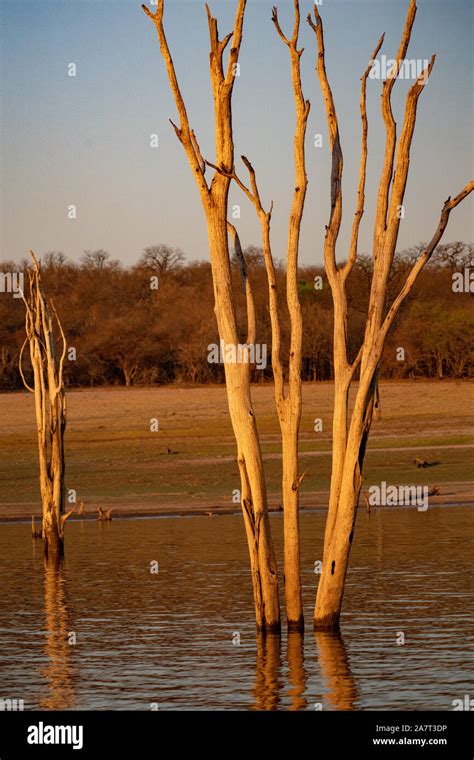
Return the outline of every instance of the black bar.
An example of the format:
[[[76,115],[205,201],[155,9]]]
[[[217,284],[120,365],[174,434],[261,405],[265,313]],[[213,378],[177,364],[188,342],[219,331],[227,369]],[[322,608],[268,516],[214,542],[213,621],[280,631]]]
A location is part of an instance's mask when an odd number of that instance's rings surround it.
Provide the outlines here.
[[[297,712],[163,711],[147,712],[132,711],[0,712],[0,760],[19,760],[24,757],[93,758],[105,751],[104,758],[128,758],[132,759],[170,757],[235,757],[240,751],[246,760],[260,751],[265,758],[274,753],[276,757],[284,756],[287,746],[292,756],[304,752],[310,758],[327,757],[337,760],[348,757],[375,758],[448,758],[452,760],[473,760],[473,724],[471,712],[323,712],[315,711]],[[77,745],[45,743],[51,738],[69,740]],[[30,744],[28,738],[42,740],[42,744]],[[56,725],[65,727],[64,732],[56,733]]]

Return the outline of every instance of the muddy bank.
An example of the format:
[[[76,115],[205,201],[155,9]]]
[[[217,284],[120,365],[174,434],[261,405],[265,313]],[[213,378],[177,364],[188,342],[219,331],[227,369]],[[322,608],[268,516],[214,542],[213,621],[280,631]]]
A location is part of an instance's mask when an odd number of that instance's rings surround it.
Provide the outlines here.
[[[240,505],[232,503],[227,500],[210,499],[203,496],[195,496],[190,499],[188,494],[181,499],[176,498],[176,494],[168,500],[163,500],[163,496],[151,495],[131,502],[127,499],[92,500],[84,505],[84,516],[73,515],[69,520],[97,519],[99,506],[104,510],[112,509],[112,518],[168,516],[218,515],[240,513]],[[453,482],[440,485],[438,493],[429,497],[429,505],[435,507],[474,504],[474,484]],[[0,523],[15,521],[30,521],[32,515],[39,519],[41,512],[39,503],[34,504],[26,502],[20,503],[0,504]],[[329,495],[327,491],[316,491],[301,494],[301,512],[326,509]],[[277,496],[270,494],[269,507],[270,512],[281,512],[282,508]],[[365,512],[367,506],[362,491],[359,509]],[[395,509],[388,506],[383,509]],[[404,509],[410,507],[398,507]]]

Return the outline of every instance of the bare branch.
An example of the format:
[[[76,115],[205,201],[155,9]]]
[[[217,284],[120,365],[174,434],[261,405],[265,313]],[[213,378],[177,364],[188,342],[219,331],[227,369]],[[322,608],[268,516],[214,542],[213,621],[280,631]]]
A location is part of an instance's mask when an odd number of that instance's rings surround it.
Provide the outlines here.
[[[173,122],[171,118],[170,117],[169,121],[173,128],[177,136],[179,141],[182,143],[183,141],[183,137],[182,130]]]
[[[415,126],[418,99],[428,80],[437,56],[433,55],[427,67],[421,74],[409,90],[407,95],[405,113],[403,125],[397,148],[395,167],[395,174],[386,222],[386,227],[383,242],[383,257],[382,268],[390,267],[394,255],[400,221],[398,210],[403,201],[408,175],[411,147]]]
[[[255,343],[256,339],[256,319],[254,299],[250,281],[248,275],[245,259],[242,249],[239,236],[235,227],[229,222],[227,222],[227,229],[233,241],[234,252],[239,263],[243,288],[246,297],[247,315],[247,335],[246,344],[251,345]]]
[[[145,4],[142,4],[141,6],[146,15],[152,19],[153,21],[155,18],[155,16]]]
[[[34,270],[36,274],[40,274],[41,267],[40,263],[37,259],[34,252],[31,249],[29,252],[31,257],[33,261],[33,264]]]
[[[353,223],[349,255],[348,260],[343,269],[343,278],[346,279],[350,273],[354,265],[357,258],[358,239],[360,224],[364,212],[365,198],[365,190],[367,159],[368,129],[368,124],[366,102],[367,79],[376,57],[383,43],[385,34],[384,32],[381,36],[373,53],[369,63],[361,78],[361,87],[360,110],[362,125],[362,139],[357,206]]]
[[[350,382],[351,382],[355,373],[361,362],[361,360],[363,352],[363,346],[361,346],[354,360],[350,366],[348,368]]]
[[[157,31],[161,53],[164,60],[172,93],[173,94],[180,121],[180,128],[171,122],[179,139],[183,146],[202,196],[203,200],[207,201],[209,189],[203,174],[200,162],[194,146],[186,108],[179,85],[164,29],[163,24],[164,0],[158,0],[157,10],[154,14],[144,5],[141,6],[147,16],[151,18]]]
[[[224,52],[228,44],[232,38],[233,36],[233,32],[230,32],[219,43],[221,47],[223,52]]]
[[[445,203],[442,209],[438,226],[430,242],[420,256],[411,270],[404,285],[389,310],[386,316],[379,335],[378,342],[379,348],[383,348],[383,344],[386,336],[402,304],[411,291],[419,275],[431,257],[443,235],[449,220],[450,212],[465,199],[474,189],[474,180],[471,180],[454,199],[448,198]]]
[[[292,490],[294,491],[298,491],[300,486],[306,475],[306,471],[304,471],[293,484],[292,486]]]
[[[316,3],[314,7],[315,23],[309,14],[307,19],[316,36],[318,48],[318,56],[316,69],[325,104],[332,157],[331,186],[331,204],[330,219],[326,228],[325,249],[325,257],[329,278],[334,279],[337,274],[336,255],[335,248],[342,218],[342,188],[343,156],[340,142],[338,121],[332,92],[327,76],[325,64],[325,53],[323,24]]]
[[[299,0],[294,0],[294,4],[295,16],[293,33],[292,40],[292,44],[296,50],[298,40],[300,25],[300,15]]]
[[[24,342],[20,351],[19,360],[19,369],[22,380],[25,387],[29,392],[34,393],[34,388],[28,385],[25,378],[22,367],[22,357],[24,349],[29,339],[30,338],[26,337]]]
[[[199,145],[193,129],[191,129],[190,133],[192,145],[202,173],[204,176],[206,165],[201,153]]]
[[[70,511],[61,516],[61,531],[65,530],[64,529],[64,526],[68,518],[74,513],[75,513],[78,505],[76,504]]]
[[[255,203],[258,213],[265,213],[262,206],[256,180],[256,176],[255,171],[252,165],[248,159],[242,154],[241,158],[247,169],[249,173],[250,180],[254,199],[255,199]]]
[[[287,46],[290,46],[290,41],[284,34],[279,23],[278,14],[278,10],[275,5],[272,9],[272,22],[274,23],[276,30],[280,37]]]
[[[252,193],[246,185],[242,182],[238,176],[235,171],[228,172],[223,168],[216,165],[212,163],[206,159],[205,164],[216,170],[215,171],[219,174],[227,178],[227,179],[234,180],[239,187],[245,194],[255,206],[256,200]]]
[[[211,68],[216,78],[220,85],[224,82],[223,61],[223,53],[234,33],[234,32],[229,33],[222,41],[219,40],[217,19],[212,16],[208,3],[205,4],[208,21],[211,52]]]
[[[218,32],[217,19],[212,16],[208,2],[205,5],[208,21],[211,47],[211,50],[214,54],[217,50],[218,44]]]
[[[376,260],[382,244],[382,239],[385,232],[387,211],[389,202],[389,197],[396,143],[396,126],[391,107],[391,92],[399,72],[399,68],[406,55],[417,10],[415,0],[410,0],[405,25],[395,63],[383,85],[381,102],[383,118],[386,130],[386,142],[383,166],[379,186],[375,225],[374,230],[374,260]]]
[[[240,238],[234,225],[232,225],[228,220],[227,225],[227,230],[233,240],[234,254],[238,261],[240,270],[243,293],[245,294],[248,275],[245,258],[241,247]]]
[[[390,92],[399,70],[399,64],[406,53],[416,12],[416,3],[412,0],[408,13],[397,62],[384,85],[382,96],[384,117],[386,121],[387,135],[385,161],[378,194],[374,232],[374,275],[372,279],[365,339],[365,347],[362,359],[362,375],[368,366],[373,369],[376,355],[374,347],[378,340],[384,316],[387,283],[396,247],[400,222],[399,209],[403,201],[407,181],[410,159],[410,151],[415,125],[418,98],[428,79],[435,61],[434,55],[428,66],[408,91],[403,125],[396,153],[395,170],[392,177],[396,139],[396,131],[390,104]],[[391,195],[389,200],[390,185],[392,185]],[[390,177],[386,176],[386,171],[390,171]]]
[[[229,55],[227,71],[225,79],[225,83],[230,92],[231,93],[235,79],[235,71],[239,56],[242,39],[244,17],[246,4],[246,0],[239,0],[235,18],[234,29],[232,35],[232,46]]]
[[[67,350],[67,344],[65,334],[60,320],[53,302],[54,301],[50,300],[51,306],[56,319],[57,324],[59,328],[63,344],[62,352],[59,363],[58,378],[58,387],[60,390],[63,386],[63,370],[64,362]]]

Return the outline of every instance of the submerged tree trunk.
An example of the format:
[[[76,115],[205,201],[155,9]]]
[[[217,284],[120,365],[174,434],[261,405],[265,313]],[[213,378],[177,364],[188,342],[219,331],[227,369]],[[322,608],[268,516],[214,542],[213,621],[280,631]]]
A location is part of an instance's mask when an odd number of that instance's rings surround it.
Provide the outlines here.
[[[301,308],[298,292],[298,264],[300,233],[307,188],[307,180],[305,164],[305,138],[310,105],[304,98],[302,89],[300,59],[303,51],[298,49],[298,40],[300,28],[300,15],[299,0],[294,0],[295,20],[292,37],[288,40],[280,27],[277,10],[273,7],[272,20],[279,35],[290,51],[292,80],[296,114],[294,142],[295,183],[288,232],[286,268],[286,299],[290,323],[290,343],[288,361],[288,383],[285,389],[283,364],[281,354],[281,325],[278,307],[277,284],[270,237],[270,228],[273,204],[268,212],[263,209],[254,169],[247,157],[241,156],[250,176],[250,189],[239,179],[234,168],[229,173],[221,166],[207,163],[222,175],[236,182],[255,207],[261,226],[262,244],[267,275],[272,341],[272,368],[275,386],[275,402],[281,431],[282,449],[282,486],[284,533],[284,588],[288,631],[304,631],[304,624],[300,564],[299,489],[303,476],[299,474],[298,461],[298,444],[302,405],[302,383],[301,379],[303,330]],[[239,256],[244,267],[243,256],[239,245]]]
[[[42,509],[42,533],[46,555],[52,557],[61,557],[64,551],[64,523],[72,512],[65,514],[65,491],[64,480],[65,470],[64,447],[64,434],[66,426],[66,403],[63,379],[63,368],[66,351],[66,340],[59,318],[52,304],[48,307],[41,283],[40,266],[32,252],[33,270],[29,278],[29,294],[27,299],[23,293],[26,310],[26,338],[20,353],[20,371],[25,387],[34,394],[39,458],[39,474]],[[34,381],[34,386],[30,387],[25,378],[22,367],[23,350],[28,342]],[[60,358],[56,356],[55,339],[53,329],[54,321],[59,329],[62,341],[62,352]]]
[[[163,26],[164,0],[158,0],[155,13],[142,6],[155,25],[173,96],[178,110],[180,125],[173,127],[185,151],[199,190],[207,224],[215,302],[215,311],[220,339],[227,346],[238,347],[238,334],[232,288],[228,236],[228,196],[234,162],[231,102],[241,43],[246,0],[239,0],[236,12],[233,32],[220,41],[218,34],[217,22],[206,5],[211,49],[210,62],[211,82],[214,102],[216,169],[209,187],[205,178],[206,164],[201,154],[194,131],[190,128],[186,108],[181,93]],[[241,503],[250,557],[257,629],[268,632],[280,631],[278,578],[271,534],[261,448],[251,399],[249,353],[244,348],[246,361],[242,362],[225,360],[224,366],[229,410],[238,452],[238,462],[241,481]],[[246,285],[249,344],[255,341],[255,316],[250,285],[247,280]],[[232,39],[226,71],[223,65],[223,53]]]
[[[267,497],[261,448],[250,392],[250,362],[224,362],[229,412],[238,449],[238,461],[241,483],[241,502],[249,550],[257,625],[258,630],[275,631],[280,629],[277,565],[274,554],[268,511]],[[218,205],[216,209],[211,209],[208,219],[209,240],[216,298],[215,309],[220,339],[227,345],[238,345],[230,284],[230,269],[222,267],[222,261],[229,260],[226,216]],[[249,330],[247,345],[251,345],[255,339],[254,319],[249,321]],[[227,207],[227,195],[223,207]]]
[[[301,378],[303,329],[301,307],[298,291],[298,264],[301,226],[308,184],[305,159],[305,142],[310,103],[303,98],[300,61],[304,49],[298,49],[300,25],[300,10],[298,0],[294,0],[295,19],[292,37],[287,39],[280,27],[277,8],[273,7],[272,20],[277,32],[288,48],[290,54],[292,82],[296,116],[296,123],[294,135],[294,160],[295,170],[294,189],[288,230],[286,270],[286,298],[290,324],[290,343],[288,363],[288,389],[286,394],[282,382],[283,376],[279,353],[281,329],[275,327],[278,320],[278,310],[276,304],[270,309],[272,325],[272,342],[277,337],[276,349],[272,354],[272,361],[278,364],[275,380],[275,397],[282,435],[282,486],[284,513],[284,578],[288,631],[304,631],[304,624],[300,562],[299,490],[303,475],[299,474],[298,459],[299,433],[302,409],[302,382]],[[269,279],[270,291],[274,283],[274,274]]]
[[[343,466],[339,470],[339,477],[335,478],[335,483],[331,482],[329,510],[325,538],[322,573],[318,590],[315,611],[315,627],[320,630],[338,630],[350,551],[354,535],[355,524],[362,480],[362,471],[367,441],[373,414],[375,387],[373,382],[366,388],[360,384],[343,458]]]
[[[382,94],[382,113],[386,130],[386,144],[375,215],[373,256],[374,262],[364,340],[357,355],[350,363],[348,356],[346,282],[357,259],[359,226],[364,211],[368,125],[366,107],[366,85],[371,66],[383,43],[383,34],[361,79],[360,109],[362,124],[362,144],[358,195],[347,262],[341,266],[336,263],[336,246],[342,218],[342,181],[343,159],[334,100],[326,72],[323,28],[317,5],[314,6],[314,22],[310,15],[307,20],[316,34],[318,53],[316,69],[325,104],[332,157],[330,220],[326,228],[324,252],[325,266],[334,304],[334,332],[333,336],[335,389],[330,497],[324,543],[323,566],[317,593],[314,617],[315,630],[338,630],[349,556],[353,539],[366,447],[374,413],[379,414],[378,378],[380,361],[386,337],[400,308],[443,235],[451,212],[474,188],[472,181],[453,199],[448,198],[442,209],[438,227],[432,239],[413,266],[399,294],[387,310],[387,286],[395,252],[409,165],[418,99],[429,78],[435,59],[434,55],[428,66],[410,88],[407,95],[404,120],[397,148],[396,126],[391,109],[391,92],[398,74],[398,67],[405,58],[416,13],[416,1],[410,0],[405,26],[395,63],[383,85]],[[360,378],[353,411],[348,415],[348,396],[353,376],[360,365]]]

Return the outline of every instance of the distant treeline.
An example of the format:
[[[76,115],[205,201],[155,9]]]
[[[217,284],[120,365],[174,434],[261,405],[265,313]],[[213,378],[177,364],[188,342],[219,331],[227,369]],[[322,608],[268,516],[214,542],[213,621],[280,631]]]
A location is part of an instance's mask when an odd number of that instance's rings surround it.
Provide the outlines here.
[[[145,385],[172,383],[221,383],[224,379],[223,365],[208,362],[208,346],[219,342],[213,307],[214,303],[210,264],[203,262],[186,263],[183,253],[164,245],[147,247],[135,267],[125,268],[105,251],[87,251],[79,264],[69,261],[63,253],[53,252],[42,256],[43,284],[61,319],[70,349],[65,368],[66,386]],[[473,352],[474,314],[469,291],[459,285],[474,258],[472,244],[452,243],[439,247],[432,261],[420,277],[413,293],[400,315],[386,344],[382,364],[382,376],[386,378],[442,377],[465,378],[473,375]],[[302,374],[305,381],[327,380],[333,377],[332,342],[332,304],[330,290],[322,267],[300,268],[299,285],[304,325],[303,360]],[[24,303],[7,292],[0,292],[0,390],[14,390],[22,387],[18,366],[19,355],[24,338]],[[271,335],[266,274],[261,250],[250,246],[245,253],[256,306],[257,324],[257,343],[268,345],[268,364],[265,370],[252,369],[254,382],[271,380]],[[362,340],[366,317],[372,265],[370,257],[361,257],[352,272],[348,289],[349,309],[348,331],[351,356],[355,356]],[[388,305],[398,292],[421,246],[397,255],[390,283]],[[246,340],[245,305],[238,261],[233,261],[232,270],[241,342]],[[283,265],[277,265],[277,275],[285,357],[289,324],[285,298],[285,273]],[[0,265],[0,272],[23,272],[26,289],[29,263],[26,259],[19,265],[8,261]],[[32,376],[26,351],[24,363],[26,377]],[[457,271],[458,286],[452,290]]]

